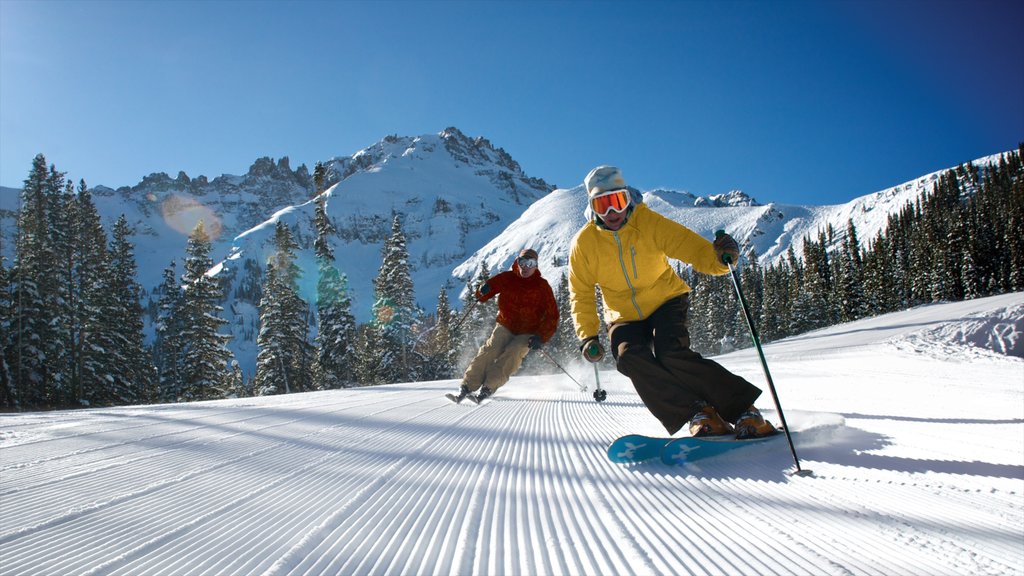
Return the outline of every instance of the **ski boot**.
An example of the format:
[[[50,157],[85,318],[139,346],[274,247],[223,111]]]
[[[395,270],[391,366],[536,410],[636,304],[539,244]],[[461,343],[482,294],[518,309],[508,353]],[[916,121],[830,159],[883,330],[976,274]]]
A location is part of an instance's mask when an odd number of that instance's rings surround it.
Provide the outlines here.
[[[735,429],[736,433],[736,438],[740,440],[765,437],[770,436],[779,432],[772,424],[762,418],[760,413],[755,407],[751,406],[748,410],[741,414],[736,423]]]
[[[490,397],[493,393],[488,387],[484,386],[478,392],[474,399],[478,405],[486,399]]]
[[[729,435],[734,433],[733,427],[718,414],[714,407],[703,402],[698,403],[699,410],[693,417],[690,422],[689,430],[693,437],[701,437]]]
[[[466,398],[471,396],[471,392],[466,385],[462,385],[458,395],[455,395],[450,393],[446,394],[447,398],[456,403],[459,403]]]

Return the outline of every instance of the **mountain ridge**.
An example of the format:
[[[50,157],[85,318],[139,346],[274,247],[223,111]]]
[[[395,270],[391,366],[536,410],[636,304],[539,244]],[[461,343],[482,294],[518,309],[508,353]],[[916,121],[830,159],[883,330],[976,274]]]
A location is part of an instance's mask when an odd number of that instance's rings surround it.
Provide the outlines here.
[[[544,276],[554,285],[565,270],[570,239],[584,222],[585,196],[581,186],[556,189],[541,178],[528,176],[509,154],[483,137],[471,138],[452,126],[436,134],[413,136],[390,135],[350,156],[336,157],[323,163],[327,170],[322,196],[338,233],[331,241],[339,269],[348,276],[354,314],[360,322],[368,321],[372,302],[372,280],[379,270],[382,245],[395,215],[401,215],[418,304],[431,312],[441,288],[455,297],[485,264],[492,273],[507,268],[516,254],[526,245],[540,250]],[[231,347],[246,373],[254,371],[259,304],[237,297],[241,285],[252,282],[270,254],[273,224],[282,219],[292,226],[300,247],[297,262],[304,272],[299,293],[311,306],[315,304],[316,267],[312,253],[315,185],[306,165],[293,169],[288,158],[257,158],[245,175],[197,176],[152,173],[135,186],[89,188],[108,232],[122,212],[136,231],[133,239],[145,301],[160,282],[164,268],[184,257],[187,235],[200,219],[213,237],[214,270],[227,284],[225,315],[234,337]],[[710,238],[717,229],[726,229],[747,249],[754,249],[764,263],[783,257],[790,245],[799,252],[803,237],[829,225],[844,235],[847,219],[853,219],[864,244],[886,225],[888,215],[924,193],[946,168],[839,205],[823,206],[763,204],[740,190],[705,196],[662,188],[643,192],[644,201],[657,211]],[[0,193],[0,234],[6,256],[12,257],[18,190],[5,187]],[[971,161],[978,166],[998,161],[1000,153]]]

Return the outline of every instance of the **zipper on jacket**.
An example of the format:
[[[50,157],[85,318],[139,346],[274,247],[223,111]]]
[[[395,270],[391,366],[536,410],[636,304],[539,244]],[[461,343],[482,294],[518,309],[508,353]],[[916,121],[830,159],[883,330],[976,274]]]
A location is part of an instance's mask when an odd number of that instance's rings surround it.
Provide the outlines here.
[[[621,240],[617,231],[612,233],[617,245],[617,249],[620,262],[620,266],[627,284],[631,293],[631,301],[637,313],[639,319],[643,319],[644,315],[636,299],[636,290],[630,279],[628,270],[623,253]],[[631,263],[635,280],[636,276],[635,247],[630,246],[631,258]]]

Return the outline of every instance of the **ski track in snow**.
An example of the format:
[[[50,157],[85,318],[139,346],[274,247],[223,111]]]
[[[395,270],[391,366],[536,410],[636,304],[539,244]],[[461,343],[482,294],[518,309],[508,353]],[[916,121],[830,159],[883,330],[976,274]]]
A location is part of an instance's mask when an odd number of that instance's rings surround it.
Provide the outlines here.
[[[853,392],[822,387],[814,354],[794,350],[791,364],[778,352],[776,382],[793,382],[786,414],[808,477],[790,476],[794,464],[785,439],[738,449],[720,457],[676,468],[657,463],[616,465],[605,459],[606,444],[620,434],[661,432],[625,379],[614,372],[601,372],[609,399],[600,405],[562,376],[518,376],[483,406],[454,405],[441,395],[458,387],[456,381],[426,382],[242,400],[0,416],[0,575],[325,574],[880,574],[1024,574],[1024,419],[1021,408],[1024,365],[1017,359],[963,359],[942,364],[884,342],[874,347],[859,341],[840,356],[817,360],[835,369],[871,375]],[[978,397],[964,374],[981,375],[1000,410]],[[750,365],[742,354],[723,361],[746,373]],[[898,384],[917,405],[910,409],[892,391]],[[765,405],[765,417],[777,422],[777,414]],[[954,413],[941,408],[961,401]]]

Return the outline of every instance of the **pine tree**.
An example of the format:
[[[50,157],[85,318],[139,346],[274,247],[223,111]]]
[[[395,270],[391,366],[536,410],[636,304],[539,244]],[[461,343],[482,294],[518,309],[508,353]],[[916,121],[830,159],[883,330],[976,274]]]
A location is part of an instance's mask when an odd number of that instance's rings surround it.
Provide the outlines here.
[[[860,248],[855,223],[849,218],[843,247],[835,261],[837,262],[837,278],[839,293],[838,309],[839,313],[839,319],[843,321],[852,321],[863,317],[867,314],[867,310],[864,293],[864,274]]]
[[[213,263],[210,257],[212,246],[201,220],[189,236],[182,279],[183,293],[180,309],[181,317],[181,334],[183,346],[183,381],[182,400],[199,400],[223,397],[229,374],[228,363],[233,356],[226,346],[231,336],[219,334],[219,329],[227,322],[220,317],[223,291],[215,278],[207,275]]]
[[[11,320],[13,316],[10,289],[10,272],[6,266],[5,259],[2,255],[2,238],[0,238],[0,407],[15,408],[16,391],[6,351],[10,342]]]
[[[98,212],[87,189],[80,191],[78,198],[80,225],[78,242],[79,252],[77,256],[80,306],[78,339],[81,344],[79,375],[80,379],[77,401],[84,405],[110,405],[118,403],[118,395],[111,385],[111,370],[116,369],[117,362],[113,356],[118,348],[110,321],[115,305],[110,287],[111,279],[110,257],[106,235]]]
[[[300,271],[295,261],[295,252],[298,247],[287,225],[278,220],[275,230],[275,252],[268,262],[266,280],[260,305],[260,317],[261,325],[257,341],[259,349],[254,384],[255,394],[264,395],[305,391],[312,389],[312,366],[306,360],[312,357],[307,338],[306,314],[307,306],[298,295],[298,279]]]
[[[577,358],[579,354],[579,343],[571,313],[570,292],[567,272],[562,272],[555,293],[555,297],[559,312],[559,321],[555,334],[546,348],[553,357],[563,364],[567,363]]]
[[[381,351],[383,358],[381,365],[382,372],[374,380],[386,382],[396,382],[413,381],[417,379],[411,355],[412,329],[416,314],[413,283],[411,277],[406,240],[399,215],[394,215],[391,235],[385,240],[382,252],[382,262],[378,275],[374,280],[375,300],[373,309],[375,330],[382,346]]]
[[[173,259],[163,273],[163,282],[157,290],[160,296],[157,305],[157,318],[155,323],[154,360],[156,365],[159,399],[163,401],[177,401],[183,398],[185,387],[184,375],[185,367],[182,308],[183,292],[176,275],[176,265]]]
[[[744,266],[741,277],[744,295],[748,302],[752,319],[760,335],[761,329],[760,319],[763,315],[765,295],[765,281],[764,272],[760,265],[756,252],[752,248],[747,255],[747,262]],[[738,348],[743,348],[753,345],[748,333],[749,328],[746,323],[746,318],[741,304],[737,300],[738,313],[736,323],[735,343]]]
[[[117,355],[113,384],[117,389],[116,394],[121,403],[153,402],[157,397],[154,386],[155,370],[144,344],[142,309],[140,299],[141,289],[136,280],[137,267],[134,254],[134,248],[129,239],[132,231],[123,213],[114,225],[110,253],[110,288],[112,305],[108,323],[117,346]]]
[[[347,288],[347,279],[334,265],[335,257],[328,239],[336,232],[326,213],[325,200],[321,197],[317,201],[314,221],[317,231],[314,247],[319,273],[317,288],[317,311],[318,323],[316,372],[317,389],[330,389],[342,387],[352,381],[352,363],[355,353],[356,322],[351,310],[351,300]],[[318,163],[316,168],[321,169],[323,165]]]
[[[54,375],[47,360],[54,341],[53,330],[50,320],[51,303],[48,297],[57,293],[57,258],[52,245],[48,224],[47,170],[45,158],[42,154],[35,156],[32,169],[23,186],[19,213],[15,264],[12,272],[13,294],[12,340],[10,353],[14,382],[14,404],[23,407],[55,405],[59,401],[54,394]]]
[[[74,393],[78,388],[77,357],[79,351],[76,332],[78,296],[75,276],[76,268],[75,263],[78,222],[74,186],[72,182],[67,179],[51,165],[47,184],[48,204],[48,226],[55,257],[57,281],[52,299],[51,320],[53,342],[49,357],[50,368],[54,374],[54,394],[57,405],[70,406],[76,399]],[[81,185],[84,191],[86,186],[83,181]]]
[[[419,370],[422,379],[435,380],[453,378],[457,359],[457,349],[454,336],[454,324],[457,319],[449,304],[446,287],[442,287],[439,293],[435,314],[430,318],[425,330],[417,339],[418,345],[414,348],[422,364]]]

